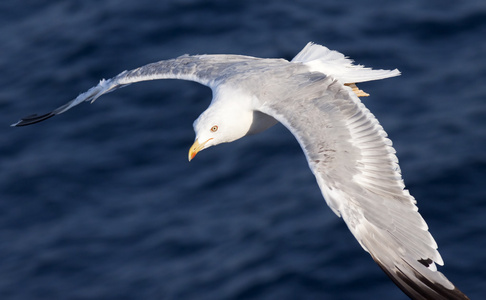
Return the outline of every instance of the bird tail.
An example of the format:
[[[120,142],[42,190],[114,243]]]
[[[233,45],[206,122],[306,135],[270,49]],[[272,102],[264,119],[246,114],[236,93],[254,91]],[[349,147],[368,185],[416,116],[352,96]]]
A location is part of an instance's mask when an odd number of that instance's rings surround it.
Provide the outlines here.
[[[309,42],[292,60],[293,63],[301,63],[310,67],[310,71],[323,73],[336,79],[344,84],[351,84],[368,81],[378,80],[401,75],[399,69],[389,70],[375,70],[359,65],[354,65],[352,60],[346,57],[340,52],[328,49],[327,47]]]

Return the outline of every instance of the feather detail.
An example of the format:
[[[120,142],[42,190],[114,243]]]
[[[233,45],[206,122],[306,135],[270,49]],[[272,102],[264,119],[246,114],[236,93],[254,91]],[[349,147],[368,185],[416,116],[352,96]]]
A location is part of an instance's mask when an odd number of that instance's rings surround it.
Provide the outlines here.
[[[331,50],[326,47],[310,42],[293,58],[291,62],[296,63],[301,63],[308,66],[311,72],[320,72],[332,77],[344,84],[352,84],[356,83],[383,79],[400,75],[399,69],[389,70],[375,70],[359,65],[354,65],[352,60],[348,58],[338,51]],[[356,88],[355,93],[359,96],[365,96],[360,93],[367,94]]]

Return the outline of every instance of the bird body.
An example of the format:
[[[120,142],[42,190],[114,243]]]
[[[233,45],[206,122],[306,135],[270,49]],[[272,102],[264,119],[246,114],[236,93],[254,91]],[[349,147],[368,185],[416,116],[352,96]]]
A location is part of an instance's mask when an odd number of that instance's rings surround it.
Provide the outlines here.
[[[394,149],[383,128],[358,97],[368,95],[356,87],[355,83],[392,77],[400,74],[398,70],[374,70],[357,65],[340,53],[310,42],[292,61],[281,59],[265,59],[236,55],[211,55],[183,56],[146,65],[130,71],[125,71],[111,79],[102,81],[97,85],[68,103],[45,115],[26,117],[12,126],[20,126],[32,124],[64,112],[85,101],[94,101],[101,95],[136,82],[169,78],[195,81],[212,88],[213,98],[210,105],[193,124],[196,138],[188,154],[190,161],[199,152],[212,146],[237,140],[247,135],[261,132],[279,122],[289,129],[299,142],[325,199],[330,208],[343,219],[364,250],[368,252],[389,277],[412,299],[469,299],[436,269],[436,264],[444,265],[437,246],[416,206],[416,201],[405,188]]]

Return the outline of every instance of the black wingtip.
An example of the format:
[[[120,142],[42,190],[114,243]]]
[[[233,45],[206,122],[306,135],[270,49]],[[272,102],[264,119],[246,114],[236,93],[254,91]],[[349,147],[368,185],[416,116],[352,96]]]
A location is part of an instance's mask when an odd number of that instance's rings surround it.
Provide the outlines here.
[[[52,117],[57,114],[50,112],[42,115],[40,115],[34,114],[21,119],[20,121],[11,125],[12,127],[16,127],[25,126],[37,123],[43,121]]]
[[[373,258],[378,265],[407,296],[414,300],[424,300],[428,299],[447,300],[469,300],[469,298],[456,287],[449,289],[441,285],[430,281],[412,267],[410,266],[416,277],[416,281],[410,278],[401,270],[397,268],[393,271],[389,269],[372,255]]]

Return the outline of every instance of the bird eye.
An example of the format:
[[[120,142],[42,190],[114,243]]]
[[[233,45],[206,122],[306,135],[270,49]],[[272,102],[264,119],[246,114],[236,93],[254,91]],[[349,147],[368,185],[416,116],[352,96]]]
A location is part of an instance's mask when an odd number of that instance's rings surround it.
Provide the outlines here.
[[[218,130],[218,126],[214,125],[211,129],[211,132],[216,132]]]

